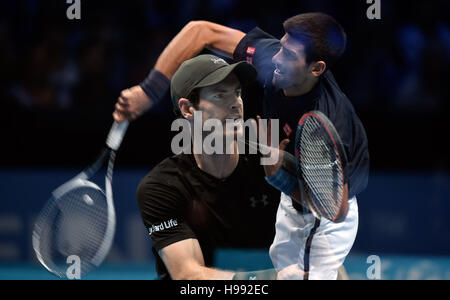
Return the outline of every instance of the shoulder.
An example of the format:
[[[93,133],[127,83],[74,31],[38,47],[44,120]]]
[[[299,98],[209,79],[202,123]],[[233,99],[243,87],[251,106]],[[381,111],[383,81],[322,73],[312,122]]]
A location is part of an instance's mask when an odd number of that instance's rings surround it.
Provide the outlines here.
[[[278,41],[274,36],[266,32],[260,28],[258,27],[256,27],[254,28],[245,35],[247,36],[243,38],[245,39],[272,39]]]
[[[360,148],[367,150],[367,136],[363,125],[351,101],[339,87],[332,73],[329,70],[322,80],[323,85],[322,90],[323,95],[320,98],[321,103],[317,109],[326,114],[337,130],[345,146],[349,147],[353,144],[353,150],[355,151]]]
[[[319,102],[320,110],[324,112],[332,121],[337,121],[338,118],[342,120],[342,116],[345,116],[345,119],[353,119],[355,115],[355,111],[353,106],[351,102],[346,95],[342,90],[336,81],[331,71],[327,71],[321,79],[322,90],[322,94]]]
[[[280,46],[280,42],[278,39],[257,27],[254,28],[244,36],[237,46],[233,54],[233,58],[237,61],[248,60],[248,58],[252,59],[253,57],[257,58],[258,56],[262,57],[269,56],[273,56],[272,52],[279,50]]]
[[[354,142],[352,142],[356,135],[361,135],[361,139],[366,139],[363,126],[359,118],[351,101],[341,89],[337,83],[331,71],[327,71],[321,80],[321,95],[317,104],[316,109],[324,113],[328,117],[335,127],[341,137],[342,140],[345,145],[349,146]]]
[[[266,81],[267,77],[271,75],[273,71],[272,57],[278,52],[281,47],[280,41],[276,38],[257,27],[256,27],[244,36],[235,49],[233,55],[234,61],[246,61],[252,64],[258,70],[258,81],[263,84]]]
[[[180,172],[180,169],[182,169],[186,163],[186,158],[182,155],[175,155],[165,159],[153,168],[146,176],[143,180],[154,182],[158,182],[167,179],[166,177],[171,176]]]
[[[164,160],[152,169],[140,182],[137,189],[137,197],[138,203],[151,199],[162,198],[160,197],[167,198],[176,196],[178,199],[180,195],[185,195],[184,181],[183,179],[184,170],[189,167],[189,159],[184,155],[175,155]]]

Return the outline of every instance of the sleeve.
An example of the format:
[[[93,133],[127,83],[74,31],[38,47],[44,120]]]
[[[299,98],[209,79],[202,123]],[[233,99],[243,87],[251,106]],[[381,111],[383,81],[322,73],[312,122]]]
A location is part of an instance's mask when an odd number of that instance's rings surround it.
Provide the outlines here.
[[[280,50],[281,46],[280,41],[271,35],[256,27],[248,33],[238,44],[233,54],[234,61],[246,61],[252,64],[256,69],[258,73],[258,80],[261,84],[265,84],[267,82],[271,82],[272,76],[273,76],[274,66],[272,62],[272,57]]]
[[[137,200],[142,219],[153,241],[154,248],[158,251],[169,245],[179,241],[191,238],[197,238],[192,230],[184,220],[184,214],[187,204],[186,199],[178,189],[168,185],[152,181],[148,177],[141,181],[137,190]]]

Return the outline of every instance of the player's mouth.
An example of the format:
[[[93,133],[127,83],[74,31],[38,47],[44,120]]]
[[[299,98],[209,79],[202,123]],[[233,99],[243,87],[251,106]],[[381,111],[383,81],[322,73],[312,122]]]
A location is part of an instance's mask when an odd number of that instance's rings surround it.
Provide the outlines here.
[[[274,71],[274,74],[277,76],[283,76],[285,73],[282,71],[277,67],[276,67]]]

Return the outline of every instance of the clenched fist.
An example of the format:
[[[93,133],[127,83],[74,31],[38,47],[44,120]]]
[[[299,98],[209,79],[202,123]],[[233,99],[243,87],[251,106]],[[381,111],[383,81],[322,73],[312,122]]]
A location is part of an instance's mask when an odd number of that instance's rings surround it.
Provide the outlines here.
[[[147,111],[153,106],[153,102],[147,95],[139,85],[122,91],[115,106],[115,110],[113,113],[113,117],[117,122],[121,122],[125,120],[132,121],[136,119]]]

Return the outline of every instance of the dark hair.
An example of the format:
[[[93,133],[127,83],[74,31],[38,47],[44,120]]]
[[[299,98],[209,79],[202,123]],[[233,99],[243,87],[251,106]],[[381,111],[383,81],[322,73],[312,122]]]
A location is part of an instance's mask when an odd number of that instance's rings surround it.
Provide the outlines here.
[[[197,89],[192,90],[187,98],[192,104],[195,107],[193,108],[197,108],[200,100],[200,88],[195,88]],[[183,116],[180,111],[179,107],[174,107],[174,112],[176,116],[176,118],[182,118]]]
[[[286,20],[283,24],[285,31],[294,39],[305,45],[306,61],[308,64],[312,62],[322,60],[330,67],[338,60],[345,50],[347,39],[345,31],[339,23],[332,17],[323,13],[307,13],[297,15]]]

